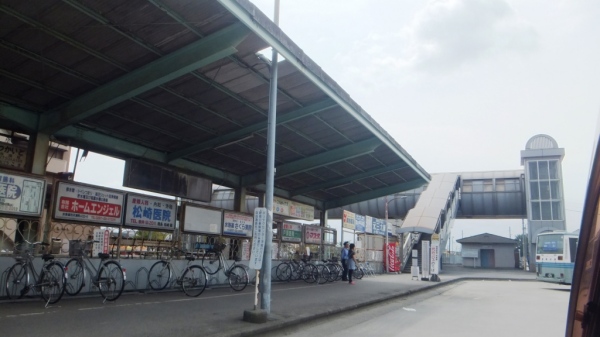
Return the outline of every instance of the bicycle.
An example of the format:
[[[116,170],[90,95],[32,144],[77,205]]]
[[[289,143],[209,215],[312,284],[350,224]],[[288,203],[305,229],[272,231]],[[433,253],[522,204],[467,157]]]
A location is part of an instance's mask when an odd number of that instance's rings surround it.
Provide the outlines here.
[[[89,272],[91,283],[97,287],[104,301],[114,301],[120,297],[123,291],[125,283],[125,274],[121,266],[117,261],[109,260],[110,254],[98,253],[100,260],[98,267],[94,267],[93,263],[88,256],[89,250],[85,248],[89,245],[98,242],[93,240],[83,242],[80,240],[72,240],[71,245],[70,254],[72,258],[66,264],[67,270],[69,271],[65,288],[66,293],[73,296],[78,294],[85,285],[86,278]]]
[[[229,266],[222,255],[222,251],[227,244],[223,244],[215,243],[212,249],[206,251],[202,259],[202,265],[204,269],[209,275],[213,275],[217,274],[219,270],[223,270],[224,274],[227,278],[231,288],[236,291],[242,291],[249,284],[249,277],[247,271],[242,264],[237,264],[241,259],[236,256],[232,265]],[[218,265],[214,272],[210,267],[210,266],[217,261]]]
[[[276,275],[279,280],[284,281],[295,281],[301,279],[308,283],[313,283],[319,279],[318,275],[319,273],[318,268],[314,264],[310,263],[310,256],[303,256],[299,261],[292,259],[282,262],[277,266],[276,271]]]
[[[46,308],[50,304],[57,303],[61,298],[65,290],[66,274],[66,270],[64,265],[58,261],[54,261],[54,256],[50,254],[43,254],[42,258],[44,262],[38,275],[33,265],[34,256],[33,251],[36,245],[49,246],[49,243],[36,242],[32,243],[25,240],[25,242],[19,244],[15,249],[15,257],[16,262],[8,271],[6,279],[6,288],[8,299],[21,298],[32,290],[39,291],[41,296],[46,302]],[[30,273],[33,277],[34,284],[30,284]]]
[[[193,297],[199,296],[206,288],[208,281],[205,269],[198,265],[190,265],[191,262],[197,259],[191,254],[176,248],[172,248],[168,260],[162,259],[153,264],[148,273],[148,285],[154,290],[163,290],[170,283],[172,276],[172,269],[175,269],[179,275],[174,282],[181,286],[186,295]],[[180,273],[176,266],[176,265],[172,263],[173,255],[178,252],[185,254],[185,259],[188,261],[184,271],[183,269]]]

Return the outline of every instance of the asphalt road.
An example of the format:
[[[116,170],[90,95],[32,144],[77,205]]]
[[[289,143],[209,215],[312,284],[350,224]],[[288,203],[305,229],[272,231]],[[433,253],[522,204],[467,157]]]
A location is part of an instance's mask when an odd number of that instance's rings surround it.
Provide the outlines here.
[[[483,281],[463,281],[417,294],[363,309],[344,313],[336,316],[264,335],[269,337],[274,336],[307,337],[321,336],[336,337],[363,336],[409,336],[478,337],[533,336],[555,337],[564,336],[570,287],[537,282]]]
[[[432,307],[424,311],[418,306],[402,305],[418,311],[400,311],[398,317],[411,313],[415,316],[430,312],[422,319],[430,323],[444,319],[445,311],[434,311],[437,305],[444,306],[449,302],[455,302],[456,298],[446,297],[447,289],[468,280],[485,283],[500,280],[499,284],[513,284],[516,289],[528,289],[533,283],[543,288],[551,285],[534,281],[536,275],[518,270],[484,270],[456,267],[445,269],[441,282],[417,281],[408,274],[390,274],[364,278],[351,285],[346,282],[335,282],[322,285],[308,284],[302,281],[289,283],[283,282],[273,284],[271,296],[271,312],[266,323],[256,324],[243,321],[244,310],[253,309],[254,297],[253,286],[241,292],[235,292],[227,286],[207,289],[200,297],[191,298],[176,290],[157,293],[145,290],[127,292],[115,302],[102,303],[102,298],[96,294],[73,297],[66,296],[54,306],[45,309],[42,299],[37,298],[18,300],[0,300],[0,336],[59,336],[64,337],[84,335],[88,337],[123,336],[175,336],[179,337],[196,336],[263,336],[268,332],[296,326],[304,330],[322,318],[334,320],[341,314],[355,311],[361,308],[378,308],[391,300],[419,304],[435,300],[441,303],[430,302]],[[412,324],[405,323],[401,328],[412,329]],[[518,296],[511,294],[512,302],[517,301]],[[467,316],[469,306],[465,305],[463,309]],[[567,293],[558,291],[566,300]],[[368,329],[363,335],[372,336]],[[517,303],[521,307],[531,303]],[[561,304],[565,313],[567,306]],[[363,318],[357,322],[368,322]],[[457,322],[466,318],[460,316]],[[497,293],[493,288],[489,293]],[[346,325],[338,325],[337,330]],[[378,325],[385,326],[384,322]]]

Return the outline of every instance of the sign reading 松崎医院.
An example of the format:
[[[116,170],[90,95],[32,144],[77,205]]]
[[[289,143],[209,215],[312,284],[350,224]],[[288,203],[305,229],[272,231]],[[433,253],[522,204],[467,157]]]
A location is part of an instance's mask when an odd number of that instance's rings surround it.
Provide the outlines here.
[[[126,207],[124,225],[131,227],[140,227],[164,230],[174,230],[177,213],[177,208],[175,200],[170,200],[151,197],[138,194],[128,193]]]

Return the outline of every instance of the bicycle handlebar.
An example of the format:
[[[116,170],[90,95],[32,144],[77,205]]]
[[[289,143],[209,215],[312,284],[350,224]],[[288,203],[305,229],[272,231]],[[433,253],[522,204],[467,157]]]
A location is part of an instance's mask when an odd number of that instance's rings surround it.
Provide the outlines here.
[[[36,245],[49,246],[50,244],[43,242],[39,241],[35,242],[31,242],[25,239],[23,239],[24,242],[30,245],[34,246]]]

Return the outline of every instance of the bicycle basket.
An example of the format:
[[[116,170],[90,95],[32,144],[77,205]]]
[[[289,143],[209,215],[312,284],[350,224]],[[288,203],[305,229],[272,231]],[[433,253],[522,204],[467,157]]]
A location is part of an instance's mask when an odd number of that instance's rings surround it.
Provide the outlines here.
[[[217,242],[213,244],[212,249],[213,251],[217,252],[221,252],[225,249],[226,245],[227,244]]]
[[[69,256],[72,257],[78,257],[82,256],[88,252],[89,251],[87,246],[85,242],[83,242],[80,240],[70,240],[69,243]]]
[[[20,242],[15,245],[13,252],[14,257],[17,258],[25,258],[33,254],[34,248],[34,246],[25,242]]]

